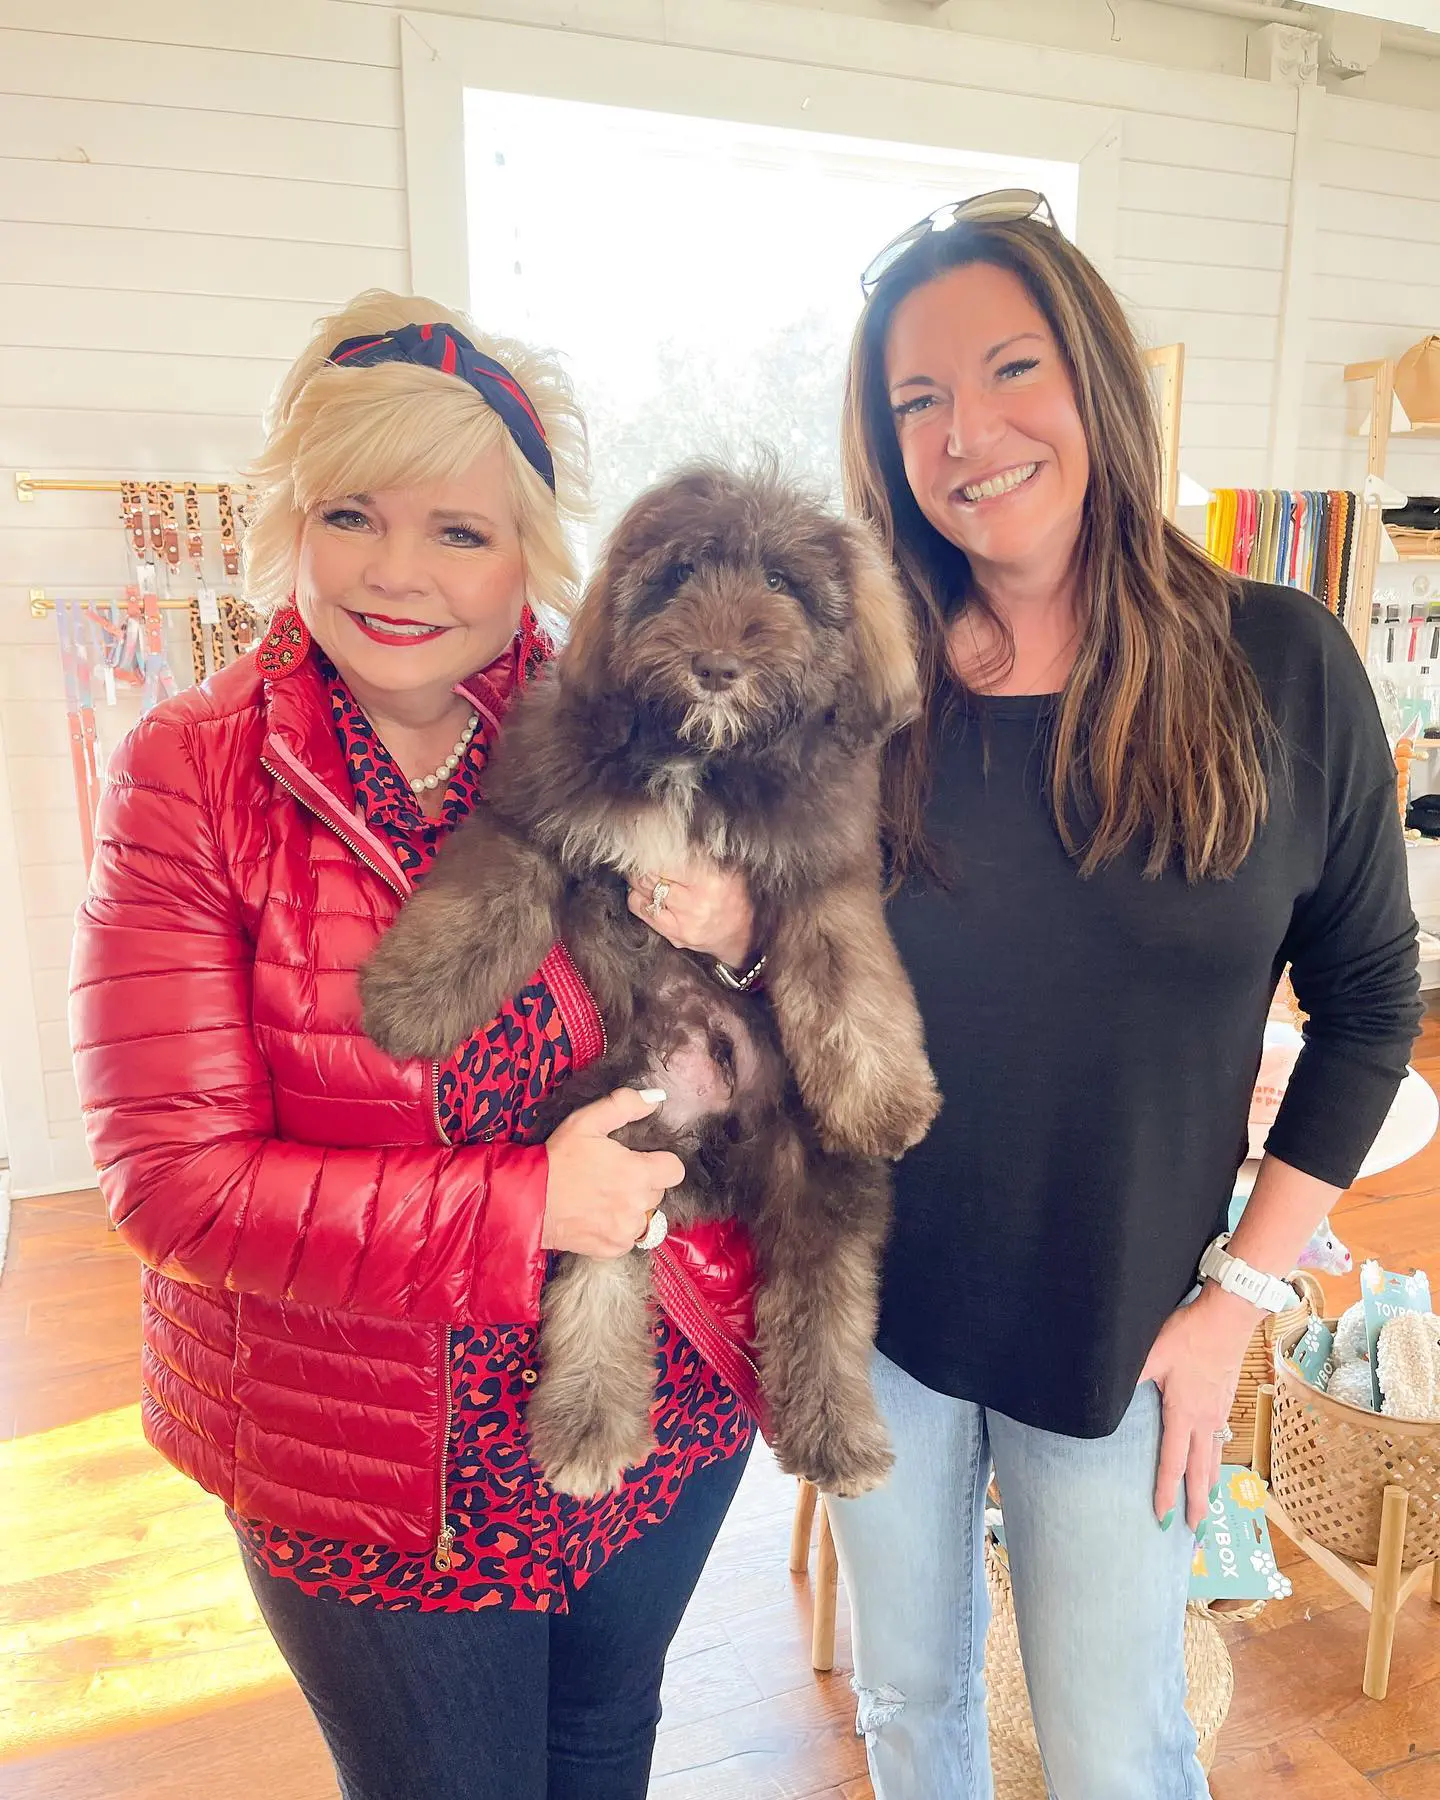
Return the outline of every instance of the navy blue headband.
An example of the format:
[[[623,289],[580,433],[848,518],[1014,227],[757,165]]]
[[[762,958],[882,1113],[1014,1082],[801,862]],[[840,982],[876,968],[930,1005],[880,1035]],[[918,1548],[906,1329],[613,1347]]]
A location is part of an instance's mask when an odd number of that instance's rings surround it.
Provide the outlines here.
[[[403,361],[456,375],[476,389],[499,416],[526,459],[554,493],[556,481],[553,459],[538,415],[520,384],[500,363],[478,351],[462,333],[447,324],[408,325],[386,334],[348,338],[334,348],[327,359],[331,364],[353,367],[367,367],[386,362]]]

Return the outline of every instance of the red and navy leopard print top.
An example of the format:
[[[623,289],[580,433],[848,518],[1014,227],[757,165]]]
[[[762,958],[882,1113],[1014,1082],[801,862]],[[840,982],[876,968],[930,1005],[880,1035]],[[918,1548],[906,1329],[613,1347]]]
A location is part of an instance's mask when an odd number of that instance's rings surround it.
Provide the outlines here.
[[[456,1532],[448,1571],[438,1571],[429,1556],[317,1536],[252,1520],[233,1520],[244,1546],[267,1573],[291,1579],[309,1594],[376,1609],[456,1612],[491,1606],[562,1613],[571,1594],[626,1544],[667,1516],[688,1476],[748,1445],[754,1424],[732,1391],[658,1308],[655,1333],[658,1380],[654,1420],[658,1448],[619,1490],[592,1502],[556,1495],[529,1462],[524,1422],[527,1399],[539,1375],[535,1327],[455,1328],[450,1332],[453,1415],[448,1447],[446,1521]],[[452,1143],[474,1142],[490,1135],[526,1141],[540,1103],[571,1068],[572,1048],[553,995],[538,975],[442,1067],[438,1099],[442,1123]],[[322,659],[336,725],[359,806],[369,826],[384,835],[409,875],[423,875],[443,838],[474,806],[489,745],[483,723],[447,787],[440,821],[426,820],[410,787],[334,669]],[[547,646],[528,630],[485,676],[503,694],[543,659]]]

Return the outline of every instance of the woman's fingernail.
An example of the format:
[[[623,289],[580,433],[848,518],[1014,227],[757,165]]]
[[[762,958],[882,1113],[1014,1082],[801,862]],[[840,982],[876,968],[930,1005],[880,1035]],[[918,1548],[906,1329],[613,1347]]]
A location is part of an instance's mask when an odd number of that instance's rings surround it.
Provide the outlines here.
[[[667,1098],[666,1090],[655,1088],[638,1090],[640,1099],[649,1105],[658,1105],[664,1102]]]
[[[1175,1509],[1172,1507],[1166,1514],[1160,1522],[1160,1527],[1162,1531],[1168,1531],[1172,1525],[1175,1515]]]
[[[1209,1520],[1207,1519],[1201,1522],[1196,1532],[1196,1543],[1202,1542],[1208,1533],[1209,1525]]]
[[[1212,1504],[1218,1500],[1220,1492],[1220,1484],[1217,1482],[1210,1491],[1209,1499]]]

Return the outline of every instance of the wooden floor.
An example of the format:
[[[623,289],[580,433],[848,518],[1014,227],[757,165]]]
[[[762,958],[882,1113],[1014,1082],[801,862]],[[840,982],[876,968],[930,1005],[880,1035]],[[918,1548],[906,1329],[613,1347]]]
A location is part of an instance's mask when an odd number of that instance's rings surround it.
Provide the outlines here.
[[[106,1229],[95,1194],[16,1203],[8,1263],[0,1280],[0,1797],[23,1800],[328,1800],[337,1792],[316,1730],[255,1617],[220,1508],[160,1462],[140,1441],[137,1418],[136,1264]],[[854,1737],[844,1601],[836,1673],[818,1678],[808,1669],[809,1585],[785,1568],[793,1487],[758,1453],[672,1652],[651,1797],[662,1800],[870,1800],[862,1747]],[[1227,1628],[1236,1670],[1236,1696],[1212,1780],[1215,1800],[1440,1800],[1440,1613],[1419,1594],[1400,1617],[1389,1698],[1377,1704],[1360,1695],[1366,1615],[1280,1541],[1296,1593],[1249,1625]],[[1411,1164],[1357,1187],[1334,1216],[1356,1257],[1428,1268],[1440,1287],[1440,1140]],[[1440,1022],[1429,1020],[1416,1064],[1440,1088]],[[1338,1308],[1357,1293],[1355,1276],[1327,1284]]]

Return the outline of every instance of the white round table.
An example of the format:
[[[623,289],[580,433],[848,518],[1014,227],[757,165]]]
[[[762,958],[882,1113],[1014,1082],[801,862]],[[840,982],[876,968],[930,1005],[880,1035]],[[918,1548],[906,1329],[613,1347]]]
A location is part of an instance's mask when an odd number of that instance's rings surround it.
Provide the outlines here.
[[[1407,1162],[1427,1146],[1440,1126],[1440,1103],[1430,1085],[1414,1068],[1410,1068],[1356,1178],[1363,1179]],[[1253,1126],[1250,1135],[1250,1155],[1236,1175],[1234,1197],[1248,1199],[1257,1175],[1268,1126]],[[1293,1048],[1297,1055],[1304,1042],[1300,1032],[1291,1025],[1271,1022],[1265,1028],[1265,1049]]]

